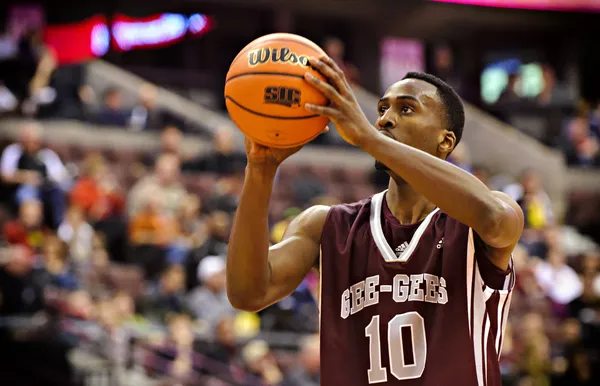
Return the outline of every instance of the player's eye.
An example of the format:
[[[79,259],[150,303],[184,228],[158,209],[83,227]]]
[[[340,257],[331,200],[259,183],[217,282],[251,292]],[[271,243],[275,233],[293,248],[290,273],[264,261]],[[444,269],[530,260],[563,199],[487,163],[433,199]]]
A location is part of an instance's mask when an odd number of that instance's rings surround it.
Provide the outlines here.
[[[385,113],[386,110],[387,112],[388,107],[383,105],[378,107],[378,113],[381,115]]]
[[[404,105],[403,107],[402,105],[401,112],[404,114],[409,114],[414,112],[414,109],[409,105]]]

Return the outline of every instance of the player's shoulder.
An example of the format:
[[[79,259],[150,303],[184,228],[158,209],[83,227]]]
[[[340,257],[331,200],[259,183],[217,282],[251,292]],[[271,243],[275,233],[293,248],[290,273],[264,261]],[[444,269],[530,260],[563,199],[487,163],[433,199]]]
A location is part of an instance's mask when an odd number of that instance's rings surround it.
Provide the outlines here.
[[[370,197],[357,202],[338,204],[330,206],[320,205],[315,205],[308,208],[298,215],[294,220],[295,225],[303,229],[307,228],[314,229],[322,229],[326,224],[337,223],[351,223],[353,218],[355,218],[364,208],[369,206],[370,201]]]
[[[323,205],[315,205],[308,208],[296,216],[288,228],[288,231],[299,232],[310,236],[316,239],[319,239],[324,226],[328,217],[331,207]]]
[[[362,200],[355,202],[338,204],[331,206],[329,213],[330,217],[340,218],[344,218],[349,219],[358,216],[358,214],[366,210],[370,210],[371,201],[373,196],[370,196]]]
[[[344,203],[331,206],[324,225],[323,233],[342,233],[347,235],[351,228],[355,227],[357,224],[368,223],[372,196],[359,201],[351,203]]]

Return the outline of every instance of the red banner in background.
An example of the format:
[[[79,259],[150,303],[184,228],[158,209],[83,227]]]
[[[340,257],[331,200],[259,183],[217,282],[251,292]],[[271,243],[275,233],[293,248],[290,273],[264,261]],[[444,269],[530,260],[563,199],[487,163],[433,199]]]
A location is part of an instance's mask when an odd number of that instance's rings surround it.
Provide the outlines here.
[[[214,25],[214,20],[203,14],[194,14],[190,15],[165,13],[142,18],[133,18],[120,14],[113,16],[113,21],[109,27],[105,16],[98,15],[80,22],[48,26],[45,31],[45,41],[55,52],[60,64],[77,63],[105,55],[109,49],[112,41],[113,48],[118,51],[126,51],[143,48],[155,48],[173,44],[188,36],[200,36],[212,29]]]
[[[102,56],[108,51],[110,40],[109,31],[105,16],[98,15],[80,22],[61,25],[53,25],[47,26],[44,36],[46,44],[53,49],[58,60],[59,64],[66,64],[79,63],[91,59]]]

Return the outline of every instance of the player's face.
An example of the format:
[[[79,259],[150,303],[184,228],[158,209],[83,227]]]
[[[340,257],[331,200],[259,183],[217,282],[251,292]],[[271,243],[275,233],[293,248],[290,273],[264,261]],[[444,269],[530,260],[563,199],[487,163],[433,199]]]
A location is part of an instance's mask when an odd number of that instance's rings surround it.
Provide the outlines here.
[[[379,116],[375,126],[386,135],[397,141],[416,148],[438,157],[445,158],[449,152],[454,147],[455,139],[454,134],[446,129],[447,125],[444,108],[438,95],[436,87],[424,81],[413,79],[406,79],[396,83],[389,88],[378,103],[378,112]],[[382,170],[389,169],[376,160],[376,168]]]

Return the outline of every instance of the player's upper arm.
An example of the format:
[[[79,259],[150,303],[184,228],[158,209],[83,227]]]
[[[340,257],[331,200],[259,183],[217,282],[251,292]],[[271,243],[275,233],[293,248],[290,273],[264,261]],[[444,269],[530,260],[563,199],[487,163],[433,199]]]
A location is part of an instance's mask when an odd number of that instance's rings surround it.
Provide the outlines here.
[[[320,238],[330,207],[320,205],[311,207],[303,212],[290,223],[281,241],[269,249],[270,284],[268,288],[265,303],[265,307],[274,303],[292,293],[299,285],[318,260],[320,249]]]
[[[486,232],[478,231],[478,236],[490,247],[494,250],[489,256],[491,261],[498,267],[502,269],[507,269],[509,262],[511,253],[521,236],[524,225],[524,216],[522,210],[518,204],[505,193],[493,190],[492,194],[499,201],[498,212],[494,214],[493,226],[488,228]]]

